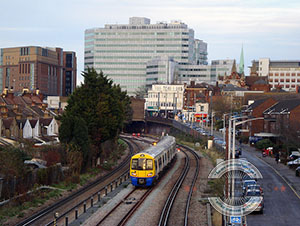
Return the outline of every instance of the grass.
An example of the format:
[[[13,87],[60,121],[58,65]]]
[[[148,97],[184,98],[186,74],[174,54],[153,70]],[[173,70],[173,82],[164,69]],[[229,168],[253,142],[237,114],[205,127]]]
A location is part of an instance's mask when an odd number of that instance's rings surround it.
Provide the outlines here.
[[[21,218],[25,216],[25,212],[24,211],[30,208],[34,208],[39,206],[43,204],[48,200],[52,198],[56,198],[60,196],[61,192],[60,190],[50,190],[52,191],[46,190],[42,190],[44,191],[37,191],[33,193],[31,201],[27,201],[15,206],[5,206],[1,208],[0,209],[0,225],[4,224],[9,218],[16,217]]]
[[[76,189],[77,185],[78,184],[72,183],[68,183],[64,181],[61,182],[57,184],[53,184],[52,186],[59,189],[70,191],[74,189]]]
[[[222,215],[214,209],[212,207],[212,222],[213,226],[217,226],[222,225]]]

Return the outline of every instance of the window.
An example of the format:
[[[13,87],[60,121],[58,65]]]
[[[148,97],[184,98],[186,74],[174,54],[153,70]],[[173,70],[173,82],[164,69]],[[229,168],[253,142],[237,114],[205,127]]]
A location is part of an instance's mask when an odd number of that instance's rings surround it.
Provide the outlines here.
[[[73,59],[72,55],[73,54],[66,54],[66,67],[72,67],[72,57]]]
[[[131,169],[136,170],[153,170],[153,160],[149,159],[141,158],[139,159],[134,159],[132,160],[132,164]]]

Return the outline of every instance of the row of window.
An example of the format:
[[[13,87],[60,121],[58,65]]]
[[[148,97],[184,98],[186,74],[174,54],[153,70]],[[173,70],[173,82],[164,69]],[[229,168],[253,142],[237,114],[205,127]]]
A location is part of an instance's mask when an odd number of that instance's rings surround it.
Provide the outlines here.
[[[97,67],[94,69],[99,70],[105,71],[108,70],[114,70],[129,71],[145,71],[145,68],[99,68]]]
[[[270,82],[274,82],[272,81],[277,82],[296,82],[296,80],[299,84],[300,80],[300,79],[295,80],[297,79],[269,79]]]
[[[147,63],[141,62],[95,62],[95,64],[99,64],[110,65],[144,65]],[[93,64],[93,62],[88,62],[90,63],[84,63],[87,64]]]
[[[154,106],[169,107],[173,107],[177,105],[175,103],[167,102],[168,103],[164,102],[159,102],[161,103],[155,102],[150,102],[152,101],[148,102],[148,106]]]
[[[207,69],[191,68],[182,68],[178,70],[182,71],[207,71]]]
[[[19,74],[29,74],[30,72],[30,64],[19,64]]]
[[[99,47],[188,47],[188,45],[184,45],[184,44],[179,43],[177,44],[97,44],[94,46]]]
[[[30,54],[30,50],[29,47],[24,47],[20,48],[20,55],[22,56],[29,55]]]
[[[30,76],[19,76],[19,80],[30,80]]]
[[[19,87],[25,87],[30,88],[30,83],[26,82],[28,83],[19,83]]]
[[[298,77],[299,75],[300,77],[300,73],[275,73],[269,73],[269,76],[296,76],[296,75],[297,74]]]
[[[120,36],[124,35],[128,36],[133,35],[189,35],[189,33],[187,32],[103,32],[99,33],[89,33],[84,36],[87,37],[88,37],[96,35],[115,35]]]
[[[127,49],[129,50],[98,50],[95,52],[99,53],[103,53],[107,52],[112,53],[188,53],[188,51],[174,50],[133,50]]]
[[[167,66],[163,65],[149,65],[145,68],[149,69],[154,68],[164,68]]]
[[[98,38],[94,40],[92,39],[87,40],[84,42],[97,41],[119,41],[117,42],[124,41],[128,42],[131,41],[187,41],[190,39],[182,38],[134,38],[116,38]]]
[[[296,88],[296,85],[294,84],[291,85],[287,84],[283,85],[284,84],[279,84],[283,86],[281,87],[286,88]],[[275,85],[277,85],[276,83]]]
[[[208,77],[210,76],[203,74],[205,75],[201,74],[203,75],[187,75],[183,74],[179,76],[184,77],[194,78],[199,77]]]

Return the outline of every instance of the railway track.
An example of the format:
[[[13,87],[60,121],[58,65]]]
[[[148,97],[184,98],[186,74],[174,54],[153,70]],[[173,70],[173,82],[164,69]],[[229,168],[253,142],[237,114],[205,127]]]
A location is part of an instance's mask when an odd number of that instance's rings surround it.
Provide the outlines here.
[[[133,153],[134,153],[134,149],[132,143],[134,143],[139,149],[140,147],[134,142],[129,142],[129,138],[124,139],[124,141],[128,144],[130,153],[119,166],[110,172],[96,180],[90,183],[86,186],[73,193],[69,196],[42,210],[34,214],[30,217],[17,224],[17,226],[21,226],[44,225],[46,220],[42,220],[45,219],[53,219],[53,216],[56,211],[60,208],[61,209],[70,202],[74,202],[74,199],[76,202],[76,199],[80,200],[82,198],[77,198],[83,196],[86,192],[87,192],[93,189],[94,189],[101,184],[108,180],[115,175],[119,174],[129,169],[129,165],[130,159]],[[57,221],[58,221],[66,215],[63,214],[58,217]],[[54,221],[51,221],[51,222],[46,225],[53,225]]]
[[[191,149],[187,147],[181,145],[177,145],[181,147],[185,155],[185,164],[181,173],[177,180],[173,186],[169,195],[161,212],[161,213],[158,225],[161,226],[166,226],[168,223],[171,211],[177,195],[188,173],[189,172],[191,163],[189,155],[186,153],[189,152],[192,154],[196,161],[196,168],[192,181],[187,198],[185,207],[184,220],[184,225],[187,226],[188,224],[188,216],[190,203],[194,186],[198,176],[200,167],[199,164],[199,156]]]
[[[112,209],[98,222],[97,226],[106,225],[115,225],[122,226],[126,224],[126,223],[138,208],[149,195],[152,192],[153,188],[153,187],[146,189],[144,189],[134,188],[131,192]]]

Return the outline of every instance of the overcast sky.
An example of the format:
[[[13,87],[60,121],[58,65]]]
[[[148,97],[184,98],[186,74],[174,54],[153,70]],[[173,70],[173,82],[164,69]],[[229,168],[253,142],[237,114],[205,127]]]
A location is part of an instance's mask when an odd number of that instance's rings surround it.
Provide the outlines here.
[[[0,18],[0,48],[27,45],[56,47],[61,47],[65,50],[71,50],[76,52],[78,59],[78,84],[82,81],[81,71],[83,70],[84,56],[84,30],[88,28],[102,27],[106,24],[127,24],[130,17],[137,16],[150,18],[152,23],[163,21],[180,20],[186,24],[195,31],[195,37],[208,43],[208,55],[209,61],[216,59],[236,59],[238,64],[242,45],[244,46],[245,66],[245,74],[249,73],[248,67],[253,59],[267,57],[273,60],[300,60],[300,1],[296,0],[191,0],[153,0],[149,1],[137,0],[7,0],[2,0]]]

